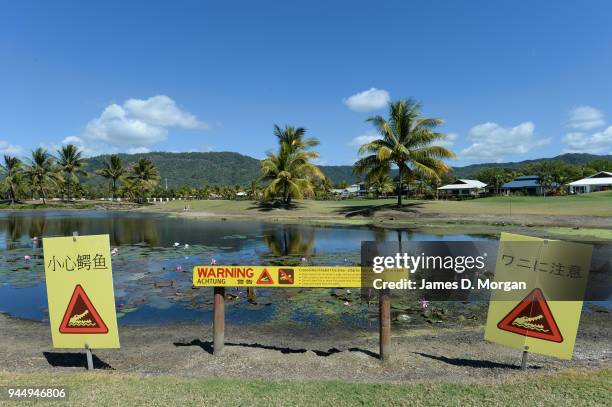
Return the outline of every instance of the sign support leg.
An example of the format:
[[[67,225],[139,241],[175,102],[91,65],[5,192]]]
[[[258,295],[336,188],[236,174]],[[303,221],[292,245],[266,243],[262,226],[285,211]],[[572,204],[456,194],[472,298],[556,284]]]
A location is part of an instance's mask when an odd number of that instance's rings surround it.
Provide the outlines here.
[[[224,311],[224,303],[225,287],[214,287],[213,319],[213,355],[218,356],[223,355],[224,345],[224,332],[225,328]]]
[[[87,361],[87,370],[94,370],[93,358],[91,350],[88,344],[85,344],[85,349]]]
[[[379,352],[380,360],[384,362],[388,360],[390,355],[391,335],[390,305],[390,289],[381,289],[379,292]]]
[[[523,350],[521,364],[521,368],[522,370],[526,370],[527,369],[528,353],[528,346],[525,346],[525,350]]]

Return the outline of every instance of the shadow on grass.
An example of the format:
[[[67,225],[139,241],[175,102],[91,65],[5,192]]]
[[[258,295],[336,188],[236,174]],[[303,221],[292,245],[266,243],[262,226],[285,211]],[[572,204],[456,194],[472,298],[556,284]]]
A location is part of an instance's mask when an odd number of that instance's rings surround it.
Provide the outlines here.
[[[493,369],[497,368],[506,369],[520,369],[520,366],[511,364],[495,362],[484,360],[480,360],[460,358],[448,358],[448,357],[432,355],[418,352],[414,352],[414,353],[424,357],[432,359],[449,364],[455,366],[465,367]],[[533,366],[529,368],[539,369],[541,367]]]
[[[45,357],[50,365],[54,367],[78,367],[87,368],[87,361],[85,353],[52,352],[43,352],[44,357]],[[96,355],[92,355],[93,359],[94,369],[99,369],[114,370],[112,366],[98,358]]]
[[[246,209],[249,210],[257,210],[263,212],[267,212],[279,209],[290,210],[295,210],[303,208],[303,205],[293,202],[288,205],[282,202],[276,201],[272,202],[253,202],[253,204]]]
[[[309,351],[308,349],[302,348],[296,348],[282,347],[270,345],[266,345],[257,343],[239,343],[225,342],[225,346],[231,346],[251,348],[262,349],[277,351],[283,354],[296,354],[305,353]],[[213,355],[213,342],[209,341],[202,341],[198,339],[195,339],[190,342],[175,342],[174,346],[179,347],[192,346],[196,346],[200,347],[209,354]],[[337,353],[341,353],[342,351],[336,348],[331,348],[327,350],[309,350],[317,355],[317,356],[324,357],[330,356]],[[374,358],[380,358],[377,353],[365,349],[357,348],[349,348],[348,352],[360,352]]]
[[[422,202],[413,202],[404,204],[400,208],[395,204],[382,204],[378,205],[374,204],[370,205],[356,205],[346,206],[339,208],[334,211],[337,214],[344,215],[348,217],[360,216],[369,217],[380,211],[390,210],[407,213],[419,213],[418,209],[420,208],[425,204]]]

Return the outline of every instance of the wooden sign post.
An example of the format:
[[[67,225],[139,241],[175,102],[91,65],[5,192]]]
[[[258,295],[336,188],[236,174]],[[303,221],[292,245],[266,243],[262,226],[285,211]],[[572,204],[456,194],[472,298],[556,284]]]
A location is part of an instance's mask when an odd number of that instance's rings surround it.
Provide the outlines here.
[[[299,287],[322,288],[361,288],[364,284],[362,280],[362,269],[358,266],[333,266],[313,267],[299,266],[295,267],[287,266],[255,266],[223,265],[194,266],[193,273],[193,287],[214,287],[213,316],[213,355],[218,356],[223,355],[225,326],[224,303],[225,287],[247,287],[247,299],[253,299],[255,287],[268,288],[288,288]],[[390,357],[391,332],[390,289],[381,289],[379,298],[380,358],[383,362]]]
[[[213,354],[220,357],[223,353],[224,347],[224,334],[225,328],[224,311],[225,287],[214,287],[213,317]]]
[[[379,354],[380,360],[384,362],[388,360],[390,355],[391,339],[391,330],[390,307],[390,289],[381,289],[379,292]]]

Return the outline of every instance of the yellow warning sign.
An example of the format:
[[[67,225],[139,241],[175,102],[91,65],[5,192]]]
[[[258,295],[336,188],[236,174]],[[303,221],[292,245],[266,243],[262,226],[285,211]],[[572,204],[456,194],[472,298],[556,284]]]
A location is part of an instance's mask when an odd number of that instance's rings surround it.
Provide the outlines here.
[[[584,297],[591,261],[592,245],[543,239],[506,233],[501,234],[495,273],[495,281],[524,281],[527,285],[526,295],[518,301],[515,294],[498,290],[492,292],[485,332],[485,339],[494,342],[519,349],[565,359],[571,360],[583,302],[569,299]]]
[[[338,287],[355,288],[361,286],[361,267],[315,267],[257,266],[240,266],[213,265],[209,266],[196,266],[193,270],[193,286],[228,286],[232,287],[241,286],[284,287],[321,287],[329,288]]]
[[[212,265],[208,266],[196,266],[193,270],[193,286],[215,286],[238,287],[245,286],[278,287],[347,288],[374,287],[373,281],[377,279],[381,281],[407,281],[409,271],[405,269],[388,269],[383,273],[377,274],[370,271],[364,271],[365,275],[362,274],[362,267],[356,266],[273,266]]]
[[[84,348],[86,345],[91,348],[119,348],[119,342],[115,307],[109,239],[108,235],[92,235],[69,237],[43,238],[43,245],[49,314],[53,342],[53,346],[59,348]]]

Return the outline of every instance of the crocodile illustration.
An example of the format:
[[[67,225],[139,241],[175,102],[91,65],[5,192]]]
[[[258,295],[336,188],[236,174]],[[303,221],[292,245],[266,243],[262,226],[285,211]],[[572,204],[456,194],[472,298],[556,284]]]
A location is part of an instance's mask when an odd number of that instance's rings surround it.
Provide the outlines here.
[[[80,326],[84,327],[87,326],[91,327],[96,325],[94,322],[89,319],[83,320],[83,318],[87,316],[89,314],[89,310],[85,310],[82,314],[77,314],[71,317],[68,324],[70,326]]]
[[[544,328],[543,324],[534,323],[543,319],[543,315],[541,314],[533,317],[522,316],[515,319],[512,323],[512,325],[527,329],[543,332],[549,332],[549,330]]]

